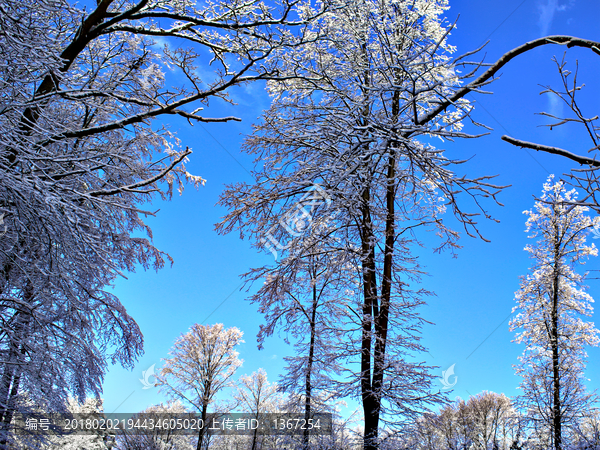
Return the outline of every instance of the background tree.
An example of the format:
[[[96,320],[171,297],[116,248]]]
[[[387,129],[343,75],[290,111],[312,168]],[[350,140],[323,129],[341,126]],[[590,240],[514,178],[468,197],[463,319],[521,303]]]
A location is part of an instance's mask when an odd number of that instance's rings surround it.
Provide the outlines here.
[[[414,424],[406,434],[409,435],[404,438],[406,448],[410,448],[411,446],[419,450],[432,450],[441,447],[445,442],[441,441],[441,437],[436,430],[437,425],[438,426],[435,414],[423,414],[415,420]],[[443,436],[447,439],[453,439],[448,436]]]
[[[238,357],[236,346],[243,342],[242,337],[243,333],[235,327],[224,329],[223,324],[205,325],[194,324],[189,331],[176,340],[168,358],[157,376],[157,382],[167,394],[184,402],[200,412],[203,423],[207,423],[208,406],[214,402],[216,394],[224,388],[232,385],[231,379],[242,362]],[[205,432],[204,426],[200,431],[196,450],[202,450]]]
[[[569,205],[578,199],[575,190],[567,191],[562,181],[554,183],[551,175],[544,185],[542,198],[535,203],[534,210],[524,212],[529,216],[525,226],[532,239],[538,238],[536,245],[528,245],[525,249],[534,260],[531,273],[522,279],[521,286],[516,295],[517,306],[512,311],[520,311],[510,324],[510,330],[522,330],[516,335],[515,342],[524,343],[526,347],[515,372],[524,379],[520,386],[523,391],[520,401],[541,440],[548,439],[547,445],[557,450],[562,449],[578,422],[587,411],[595,395],[586,392],[584,384],[584,372],[587,355],[584,347],[599,345],[598,331],[592,322],[586,322],[581,318],[592,315],[592,299],[584,290],[583,281],[585,276],[575,272],[578,265],[584,264],[586,257],[598,255],[594,244],[586,245],[586,231],[596,223],[585,215],[586,207]]]
[[[133,428],[124,431],[117,436],[115,450],[194,450],[196,447],[195,438],[191,436],[174,433],[170,430],[165,431],[161,430],[154,430],[150,431],[142,428]],[[133,415],[131,419],[143,418],[143,414],[161,414],[168,418],[173,418],[175,414],[181,414],[189,412],[180,401],[169,401],[165,404],[151,406],[142,411],[138,414]]]
[[[268,383],[266,371],[262,368],[250,375],[245,375],[240,378],[235,392],[234,397],[237,403],[237,407],[241,412],[250,414],[258,423],[265,423],[267,413],[276,413],[281,411],[277,410],[281,403],[278,393],[278,385]],[[257,427],[253,432],[251,438],[250,450],[256,450],[260,448],[266,447],[258,442],[260,440],[264,441],[264,436],[259,436],[259,431]]]
[[[305,421],[311,418],[313,412],[321,412],[328,399],[337,396],[333,378],[342,371],[337,358],[342,339],[338,318],[342,313],[341,298],[348,281],[344,279],[348,265],[336,258],[325,246],[321,234],[315,234],[310,245],[303,243],[304,249],[293,258],[282,260],[276,265],[254,269],[243,276],[250,282],[264,280],[263,284],[250,300],[259,305],[259,312],[265,315],[265,324],[261,325],[257,338],[261,348],[266,339],[277,331],[285,333],[284,339],[288,344],[293,338],[294,354],[283,357],[286,362],[285,372],[280,379],[280,388],[292,396],[296,394],[302,396]],[[310,431],[307,427],[304,431],[304,447],[309,448]]]
[[[485,391],[472,397],[465,401],[459,398],[454,402],[443,407],[436,413],[427,413],[423,415],[413,424],[407,425],[399,434],[402,445],[396,448],[414,448],[426,450],[510,450],[518,447],[521,436],[519,432],[519,416],[508,397],[502,394]]]
[[[34,450],[48,450],[58,448],[68,450],[106,450],[106,441],[115,437],[104,430],[96,430],[96,434],[75,434],[56,435],[51,432],[35,431],[29,431],[22,428],[21,433],[12,435],[8,443],[10,449]],[[102,416],[103,412],[102,400],[95,398],[88,398],[81,404],[77,399],[70,397],[67,402],[67,414],[90,414],[97,417]],[[44,414],[48,412],[38,408],[36,412]]]
[[[579,423],[574,433],[575,437],[574,447],[576,450],[589,449],[595,449],[600,448],[600,410],[597,408],[592,408]]]
[[[507,427],[514,412],[511,407],[511,401],[503,394],[498,394],[491,392],[485,391],[475,396],[470,398],[468,403],[471,409],[473,418],[475,425],[475,445],[479,448],[485,449],[492,448],[506,448],[512,441],[507,434]]]

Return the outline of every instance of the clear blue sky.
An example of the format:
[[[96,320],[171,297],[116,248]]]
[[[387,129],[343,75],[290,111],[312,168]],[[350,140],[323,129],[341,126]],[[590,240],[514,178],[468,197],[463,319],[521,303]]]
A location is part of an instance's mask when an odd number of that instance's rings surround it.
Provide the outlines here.
[[[512,370],[523,347],[511,342],[514,336],[507,328],[520,276],[526,274],[531,262],[523,248],[527,243],[524,210],[532,208],[534,195],[539,194],[549,173],[562,174],[576,166],[563,158],[519,149],[499,140],[503,134],[578,151],[591,147],[579,129],[542,129],[544,119],[533,114],[542,111],[561,112],[561,106],[540,95],[540,84],[558,86],[559,78],[551,57],[562,58],[564,47],[554,46],[536,50],[510,63],[502,72],[502,76],[489,87],[495,94],[476,96],[474,119],[495,128],[488,137],[446,144],[447,156],[458,159],[473,157],[462,169],[471,176],[498,174],[497,183],[512,185],[499,197],[504,207],[488,204],[490,213],[501,222],[482,221],[480,229],[491,244],[461,234],[462,248],[454,259],[448,254],[436,255],[429,248],[421,252],[421,262],[431,275],[424,279],[424,286],[437,294],[422,311],[423,318],[436,323],[424,329],[424,344],[429,348],[428,363],[440,366],[439,373],[454,363],[458,380],[451,397],[466,397],[487,390],[514,396],[520,380]],[[272,255],[258,254],[236,235],[218,236],[213,228],[225,211],[215,206],[225,184],[241,181],[251,182],[252,159],[239,151],[240,143],[269,101],[262,85],[256,84],[232,91],[238,106],[210,104],[214,115],[237,115],[243,122],[188,126],[186,121],[171,121],[171,128],[193,152],[188,170],[207,179],[206,186],[196,191],[191,187],[170,202],[156,201],[149,209],[160,209],[156,217],[148,219],[157,247],[173,256],[175,264],[156,273],[139,271],[117,281],[115,292],[138,323],[145,337],[145,354],[131,372],[113,365],[104,379],[105,412],[136,412],[167,399],[156,388],[144,390],[138,380],[152,364],[160,367],[175,339],[196,323],[234,325],[244,331],[246,343],[240,347],[240,356],[245,362],[238,375],[265,368],[271,381],[276,381],[285,361],[281,358],[291,351],[277,337],[267,341],[262,352],[256,349],[256,334],[262,318],[246,299],[252,292],[240,291],[240,274],[271,261]],[[495,61],[501,54],[525,42],[549,34],[566,34],[600,41],[597,25],[600,6],[595,0],[451,0],[447,16],[452,23],[459,13],[458,27],[450,38],[458,53],[470,51],[489,39],[486,62]],[[571,68],[579,60],[579,80],[586,84],[580,100],[588,117],[597,114],[600,97],[600,58],[589,51],[571,49],[566,56]],[[600,388],[600,348],[590,349],[587,373],[590,389]],[[590,279],[588,293],[600,299],[600,284]],[[587,269],[600,269],[600,258],[590,260]],[[595,320],[600,326],[600,312],[595,313]]]

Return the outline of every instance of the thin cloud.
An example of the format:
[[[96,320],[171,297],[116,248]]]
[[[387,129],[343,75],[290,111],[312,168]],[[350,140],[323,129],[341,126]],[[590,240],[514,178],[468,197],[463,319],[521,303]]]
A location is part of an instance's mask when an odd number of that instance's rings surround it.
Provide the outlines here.
[[[547,0],[545,4],[541,3],[538,4],[539,16],[538,23],[542,36],[547,36],[548,34],[554,18],[554,16],[559,6],[558,4],[558,0]]]
[[[547,109],[550,114],[556,117],[563,117],[564,111],[563,109],[564,105],[563,101],[559,97],[552,93],[547,94]],[[552,119],[553,123],[555,121]]]
[[[548,36],[556,13],[559,12],[564,12],[572,8],[575,4],[575,0],[571,0],[567,3],[559,4],[557,0],[548,0],[540,2],[537,4],[539,13],[538,24],[540,28],[541,36]]]

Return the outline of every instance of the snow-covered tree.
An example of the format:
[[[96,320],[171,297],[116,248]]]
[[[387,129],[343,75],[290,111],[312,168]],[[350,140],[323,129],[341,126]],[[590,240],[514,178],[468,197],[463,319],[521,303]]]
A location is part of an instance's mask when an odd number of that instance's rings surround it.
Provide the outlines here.
[[[472,396],[466,401],[459,398],[454,402],[445,406],[438,413],[427,413],[418,418],[414,423],[407,425],[399,435],[401,444],[395,448],[413,448],[421,450],[512,450],[517,449],[521,438],[519,416],[508,397],[502,394],[485,391],[477,395]]]
[[[164,392],[190,406],[201,414],[202,423],[207,423],[208,406],[214,402],[216,394],[224,388],[232,385],[232,377],[241,364],[236,347],[243,342],[242,338],[243,334],[237,327],[224,329],[223,324],[205,325],[196,324],[191,327],[189,332],[179,337],[175,342],[170,352],[170,358],[164,359],[165,363],[157,376],[157,383]],[[197,450],[201,450],[205,435],[204,426],[199,433]]]
[[[130,367],[141,352],[143,340],[139,329],[117,298],[105,289],[118,275],[138,267],[159,269],[168,257],[153,247],[151,240],[133,236],[140,232],[153,236],[142,220],[150,213],[140,205],[157,196],[167,198],[187,180],[198,185],[205,181],[188,173],[183,163],[191,152],[156,118],[178,116],[192,122],[220,122],[237,119],[232,116],[215,116],[203,110],[211,99],[228,101],[227,90],[239,84],[275,76],[274,60],[265,60],[274,50],[299,43],[303,38],[301,31],[292,33],[289,26],[306,24],[310,13],[300,2],[220,1],[200,4],[185,0],[102,0],[80,3],[63,0],[1,0],[0,5],[0,195],[0,215],[4,231],[0,240],[0,426],[5,427],[21,404],[19,395],[24,392],[38,403],[55,410],[64,409],[67,396],[98,396],[108,361]],[[0,436],[0,448],[7,436]]]
[[[266,413],[279,413],[278,408],[281,404],[281,400],[277,384],[272,384],[268,382],[266,371],[262,368],[250,375],[244,375],[239,379],[234,396],[237,403],[236,407],[240,412],[250,414],[251,417],[260,423],[264,423]],[[264,436],[259,435],[259,430],[254,428],[251,438],[250,450],[255,450],[266,447],[259,443],[264,440]]]
[[[445,41],[450,28],[441,17],[447,6],[446,1],[385,1],[355,0],[316,21],[310,31],[329,38],[301,48],[285,61],[281,73],[295,74],[293,80],[270,83],[274,103],[245,145],[260,166],[255,185],[236,184],[224,194],[220,203],[232,210],[217,228],[224,233],[239,227],[242,235],[249,233],[255,247],[273,252],[277,258],[274,274],[284,274],[288,287],[315,254],[322,258],[317,270],[343,270],[339,293],[325,298],[339,305],[327,327],[344,335],[344,342],[327,357],[346,369],[338,378],[337,393],[359,398],[364,406],[365,449],[376,449],[379,425],[384,420],[395,425],[441,399],[432,393],[430,369],[420,361],[419,330],[424,321],[417,312],[428,293],[417,287],[422,270],[411,253],[411,247],[418,244],[416,229],[432,228],[443,238],[439,246],[454,248],[459,234],[445,227],[441,216],[448,205],[461,220],[469,234],[477,234],[475,215],[457,200],[463,192],[478,204],[479,196],[494,197],[496,190],[487,177],[472,179],[454,174],[455,163],[432,145],[430,137],[468,137],[461,130],[461,121],[467,117],[472,107],[458,95],[461,80],[450,57],[454,49]],[[280,304],[273,304],[272,314],[276,316]],[[273,279],[265,274],[267,284]]]
[[[503,394],[499,394],[492,392],[485,391],[477,395],[470,397],[467,404],[471,412],[474,424],[474,441],[476,448],[508,450],[515,437],[515,419],[516,413],[509,398]]]
[[[598,408],[594,408],[589,410],[583,419],[578,424],[574,434],[574,441],[573,450],[582,450],[587,449],[592,450],[596,450],[600,449],[600,411]]]
[[[127,430],[116,437],[116,443],[115,450],[196,450],[196,438],[192,436],[177,433],[177,432],[157,430],[150,431],[142,428],[133,428]],[[181,414],[189,412],[180,401],[169,401],[165,404],[153,405],[142,411],[140,414],[163,414],[170,418],[175,414]],[[141,416],[137,415],[132,416],[133,421]]]
[[[598,332],[593,323],[584,319],[592,314],[592,297],[585,292],[583,283],[585,276],[575,272],[589,256],[597,256],[597,248],[592,244],[586,244],[587,231],[597,223],[585,214],[587,207],[571,205],[577,200],[576,190],[566,190],[563,182],[555,182],[551,175],[544,185],[541,199],[535,203],[534,209],[524,213],[528,215],[526,229],[532,239],[537,239],[536,243],[524,247],[534,261],[530,274],[522,279],[520,288],[516,295],[517,304],[513,310],[519,312],[510,323],[511,331],[518,330],[514,341],[526,345],[515,372],[523,378],[520,388],[523,392],[519,402],[530,420],[539,440],[544,448],[563,449],[578,422],[588,409],[595,395],[585,391],[584,372],[587,356],[585,348],[599,344]]]
[[[303,399],[305,420],[308,420],[313,412],[321,412],[324,404],[330,398],[336,396],[336,384],[332,381],[333,376],[341,371],[337,358],[339,347],[343,340],[343,333],[337,328],[340,314],[344,314],[341,298],[347,284],[344,279],[345,271],[343,261],[331,259],[335,256],[325,250],[321,240],[317,239],[294,259],[288,259],[273,267],[264,267],[253,270],[244,276],[251,281],[265,281],[259,290],[251,297],[251,301],[258,305],[260,313],[264,314],[265,322],[257,335],[260,349],[267,338],[275,334],[284,334],[284,341],[290,344],[293,339],[294,354],[283,357],[287,364],[280,380],[281,390],[291,395],[298,395]],[[304,429],[304,446],[308,448],[310,430]]]
[[[31,450],[48,450],[58,448],[68,450],[107,450],[106,443],[111,441],[115,437],[106,430],[98,430],[93,434],[90,433],[86,434],[75,433],[60,435],[39,428],[35,431],[21,429],[19,434],[15,433],[11,435],[8,445],[10,449]],[[84,402],[80,402],[76,399],[71,397],[67,399],[66,414],[75,414],[92,415],[99,418],[103,412],[102,400],[95,398],[87,398]],[[38,408],[35,412],[43,414],[40,418],[48,412]],[[38,420],[37,416],[30,416],[34,419]]]
[[[442,447],[447,442],[454,443],[452,433],[448,436],[443,434],[446,430],[439,427],[446,425],[444,418],[449,415],[445,412],[441,422],[439,422],[435,414],[430,413],[420,416],[415,420],[413,425],[406,434],[405,441],[406,446],[410,448],[413,447],[419,450],[433,450]]]

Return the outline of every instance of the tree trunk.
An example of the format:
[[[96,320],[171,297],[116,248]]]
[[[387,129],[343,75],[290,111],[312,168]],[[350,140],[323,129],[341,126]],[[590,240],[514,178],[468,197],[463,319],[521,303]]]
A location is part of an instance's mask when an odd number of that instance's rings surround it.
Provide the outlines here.
[[[363,307],[363,333],[361,371],[361,382],[363,405],[365,420],[364,450],[375,450],[379,449],[378,440],[378,429],[383,391],[383,386],[391,293],[394,244],[396,236],[395,221],[396,175],[395,143],[391,143],[387,167],[385,238],[383,273],[381,284],[381,302],[379,306],[377,294],[374,240],[371,218],[369,208],[370,192],[367,188],[363,194],[363,219],[364,231],[362,235],[362,242],[363,254],[369,255],[363,263],[363,280],[365,301]],[[396,117],[399,113],[399,93],[395,92],[392,101],[392,116]],[[372,322],[375,326],[372,375],[371,379],[371,368]]]
[[[318,298],[317,293],[316,282],[313,285],[313,298],[311,315],[310,330],[311,331],[308,362],[307,366],[305,392],[305,413],[304,417],[306,426],[303,432],[303,450],[309,450],[310,432],[308,425],[308,421],[311,417],[312,388],[311,379],[312,369],[314,357],[314,350],[316,335],[316,312],[318,304],[317,303]],[[314,273],[315,281],[316,279],[316,267]]]
[[[365,423],[364,432],[364,450],[377,450],[378,429],[380,406],[380,401],[373,390],[371,358],[372,352],[372,332],[373,318],[377,316],[378,310],[378,305],[376,281],[374,240],[369,205],[370,199],[370,191],[367,187],[363,193],[363,203],[362,207],[363,221],[363,229],[361,235],[363,259],[363,283],[364,299],[362,315],[361,377],[361,393]]]
[[[559,268],[560,266],[560,231],[558,227],[558,223],[555,223],[554,267],[553,292],[551,318],[551,334],[550,339],[552,354],[553,384],[553,428],[554,446],[555,450],[562,450],[562,442],[561,423],[562,425],[560,392],[559,351],[558,340],[559,336],[558,325],[558,310],[560,278]]]
[[[24,341],[27,335],[27,329],[32,317],[29,313],[20,311],[13,316],[15,319],[15,326],[13,336],[10,337],[9,350],[0,382],[0,450],[6,449],[8,440],[10,427],[15,411],[15,399],[19,393],[20,382],[23,370],[22,364],[24,364],[22,357],[26,352],[26,346]],[[33,294],[31,291],[31,285],[26,285],[24,299],[27,304],[32,302]]]
[[[257,429],[254,429],[253,434],[252,445],[251,450],[256,450],[257,438]]]
[[[199,436],[196,450],[202,450],[202,446],[204,438],[205,431],[207,427],[208,424],[206,423],[207,415],[207,406],[208,402],[204,400],[202,407],[201,416],[202,422],[202,426],[199,431]]]
[[[1,385],[2,405],[0,405],[1,410],[0,425],[1,432],[0,439],[0,449],[3,450],[7,449],[7,444],[10,431],[10,426],[14,413],[14,399],[18,393],[21,375],[21,368],[17,364],[11,367],[10,361],[5,364],[5,371],[2,377]]]

